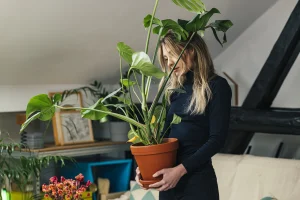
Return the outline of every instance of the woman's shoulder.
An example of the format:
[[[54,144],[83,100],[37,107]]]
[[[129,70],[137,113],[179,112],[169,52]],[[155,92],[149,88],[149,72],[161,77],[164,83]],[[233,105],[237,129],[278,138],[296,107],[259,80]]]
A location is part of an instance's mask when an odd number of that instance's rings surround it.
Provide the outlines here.
[[[209,80],[209,84],[212,86],[219,86],[217,85],[229,86],[228,82],[227,81],[224,77],[220,77],[222,76],[215,74],[217,75],[215,75]]]
[[[220,90],[231,91],[231,89],[229,85],[227,80],[224,78],[218,75],[215,75],[210,79],[209,84],[210,88],[212,91],[212,92]]]

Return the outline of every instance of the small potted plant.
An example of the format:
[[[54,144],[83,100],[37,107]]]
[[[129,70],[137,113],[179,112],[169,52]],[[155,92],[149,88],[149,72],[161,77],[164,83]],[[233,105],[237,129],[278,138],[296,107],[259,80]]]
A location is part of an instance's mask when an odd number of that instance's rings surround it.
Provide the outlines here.
[[[121,88],[100,99],[93,105],[89,107],[75,107],[70,108],[58,106],[62,96],[59,93],[49,98],[47,94],[42,94],[32,97],[29,102],[26,110],[27,120],[23,125],[22,130],[32,121],[36,119],[45,120],[50,120],[55,112],[55,108],[66,109],[76,109],[81,111],[82,117],[94,120],[99,120],[109,115],[129,123],[130,129],[128,134],[129,142],[133,143],[131,146],[131,151],[135,158],[140,169],[144,183],[152,183],[157,181],[162,177],[154,178],[152,176],[155,172],[165,168],[173,167],[175,164],[178,142],[176,138],[164,138],[165,134],[171,126],[164,128],[164,123],[167,111],[167,103],[166,99],[171,91],[165,91],[165,87],[178,62],[195,34],[199,33],[203,36],[205,29],[211,29],[216,39],[221,45],[226,42],[226,32],[232,25],[231,20],[216,20],[215,22],[209,23],[211,16],[217,13],[221,13],[215,7],[208,11],[201,0],[171,0],[177,5],[191,12],[196,13],[195,17],[190,21],[178,19],[178,22],[170,19],[161,20],[155,17],[158,1],[159,0],[155,0],[153,12],[144,18],[144,27],[148,29],[145,50],[137,52],[123,42],[118,43],[117,47],[120,57],[120,77]],[[186,41],[186,45],[182,50],[176,62],[169,73],[164,72],[154,65],[158,48],[160,44],[160,39],[166,35],[170,30],[175,34],[178,41]],[[152,78],[161,79],[160,88],[150,107],[146,106]],[[151,32],[158,35],[158,39],[155,51],[152,59],[147,55]],[[128,71],[128,77],[123,79],[122,72],[122,62],[124,59],[130,67]],[[107,106],[104,102],[108,99],[113,97],[117,98],[121,103]],[[141,109],[137,108],[136,104],[131,99],[134,92],[141,105]],[[174,115],[171,124],[178,124],[181,120],[180,116]],[[223,42],[218,38],[217,31],[224,32]],[[122,111],[122,114],[114,112],[108,108],[112,106]],[[159,98],[163,95],[161,105],[158,105]],[[141,80],[138,82],[137,74],[141,75]],[[124,88],[128,88],[128,93],[124,93]],[[116,97],[119,92],[124,95]],[[181,91],[179,87],[178,92]]]

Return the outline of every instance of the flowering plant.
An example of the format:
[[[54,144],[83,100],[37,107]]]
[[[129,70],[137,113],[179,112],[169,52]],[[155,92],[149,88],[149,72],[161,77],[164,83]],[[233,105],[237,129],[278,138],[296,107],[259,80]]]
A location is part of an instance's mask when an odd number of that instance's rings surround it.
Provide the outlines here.
[[[49,185],[43,184],[42,186],[42,190],[45,194],[44,197],[48,199],[50,198],[54,200],[64,200],[62,199],[71,200],[81,200],[82,198],[82,193],[86,191],[87,189],[91,184],[90,180],[88,180],[84,185],[84,177],[80,172],[75,178],[75,180],[71,179],[65,179],[62,175],[59,182],[57,177],[55,176],[51,177],[49,180],[50,184]]]

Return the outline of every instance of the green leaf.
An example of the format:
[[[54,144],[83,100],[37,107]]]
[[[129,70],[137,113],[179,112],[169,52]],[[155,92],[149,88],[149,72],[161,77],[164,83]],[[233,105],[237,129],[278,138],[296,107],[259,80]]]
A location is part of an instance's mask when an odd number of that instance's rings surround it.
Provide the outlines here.
[[[186,27],[186,24],[190,21],[186,20],[178,19],[177,23],[184,29],[186,30],[185,25]]]
[[[26,118],[27,118],[33,113],[39,111],[43,111],[41,110],[47,109],[53,106],[53,104],[51,100],[48,96],[47,94],[40,94],[31,98],[27,105],[26,112]]]
[[[112,97],[118,93],[122,88],[120,88],[116,90],[109,94],[104,98],[102,99],[101,103],[104,103],[106,99],[108,99]]]
[[[155,34],[159,34],[161,28],[162,29],[164,28],[160,26],[156,26],[158,27],[153,28],[153,33]]]
[[[220,13],[218,9],[214,8],[212,8],[212,9],[203,15],[198,14],[195,18],[186,24],[185,29],[188,31],[197,32],[199,30],[203,30],[207,24],[209,20],[212,16],[212,15],[216,13]]]
[[[221,45],[222,47],[223,45],[223,44],[227,42],[226,33],[228,29],[232,26],[233,26],[233,23],[229,20],[216,20],[216,21],[208,25],[209,26],[206,26],[211,28],[216,39]],[[216,31],[220,31],[224,33],[223,38],[223,42],[221,42],[218,36]]]
[[[133,137],[137,137],[139,138],[137,138],[133,141],[130,143],[137,144],[135,143],[140,143],[141,141],[137,133],[135,131],[131,130],[128,132],[128,138],[130,141]]]
[[[173,120],[172,120],[171,124],[179,124],[181,121],[181,117],[177,116],[179,115],[174,114],[173,116]]]
[[[133,63],[132,62],[132,56],[134,52],[134,50],[123,42],[119,42],[117,45],[117,48],[120,56],[129,64]]]
[[[126,79],[123,79],[119,81],[122,82],[120,83],[126,87],[129,87],[135,85],[136,83],[137,82]]]
[[[167,34],[169,30],[172,30],[175,35],[177,40],[180,41],[181,39],[186,40],[188,36],[188,33],[183,27],[173,20],[169,19],[166,19],[161,21],[163,25],[164,26],[158,26],[152,29],[154,34],[159,34],[161,31],[161,37],[163,37]]]
[[[83,110],[82,109],[81,114],[83,118],[87,118],[93,120],[99,120],[108,115],[105,113],[95,111],[91,110]],[[109,109],[103,105],[102,100],[102,98],[100,98],[95,104],[89,107],[89,108],[103,111],[109,111]]]
[[[121,102],[122,102],[127,105],[131,105],[131,103],[130,99],[121,97],[115,97],[117,96],[113,97],[116,98]]]
[[[153,65],[149,57],[146,53],[142,52],[137,52],[133,54],[132,59],[133,60],[131,68],[134,69],[135,69],[147,76],[153,76],[159,79],[165,76],[166,74],[163,72],[157,67]]]
[[[204,3],[200,0],[172,0],[177,6],[187,9],[189,12],[201,14],[206,10]]]
[[[52,119],[53,116],[55,112],[55,108],[53,105],[52,107],[46,108],[41,110],[41,112],[39,118],[41,121],[47,121],[51,119]]]
[[[163,26],[162,32],[161,35],[162,37],[166,35],[169,30],[172,30],[175,34],[177,38],[178,41],[182,40],[180,39],[186,40],[188,36],[188,32],[181,26],[176,22],[175,21],[170,19],[165,19],[167,20],[162,20]]]
[[[144,27],[147,28],[151,25],[150,24],[152,16],[151,14],[148,14],[144,19],[143,23],[144,21]],[[162,21],[155,17],[153,19],[153,24],[155,24],[159,26],[163,26]]]
[[[118,109],[126,107],[128,107],[128,105],[126,104],[112,104],[110,105]]]
[[[22,133],[27,126],[34,120],[38,119],[41,113],[39,112],[37,112],[37,113],[33,115],[25,121],[22,125],[19,133]]]
[[[210,24],[209,26],[213,27],[215,30],[225,32],[232,26],[233,26],[233,23],[229,20],[216,20],[216,21]]]
[[[223,48],[223,44],[220,40],[215,29],[211,27],[211,28],[216,39],[220,44]]]
[[[204,32],[206,31],[202,30],[199,30],[197,33],[202,37],[204,37]]]
[[[162,111],[162,109],[166,110],[165,109],[162,105],[157,105],[155,108],[154,112],[154,116],[155,116],[157,120],[159,116],[161,111]]]
[[[58,93],[54,94],[52,101],[54,105],[55,104],[60,101],[62,100],[62,95]]]

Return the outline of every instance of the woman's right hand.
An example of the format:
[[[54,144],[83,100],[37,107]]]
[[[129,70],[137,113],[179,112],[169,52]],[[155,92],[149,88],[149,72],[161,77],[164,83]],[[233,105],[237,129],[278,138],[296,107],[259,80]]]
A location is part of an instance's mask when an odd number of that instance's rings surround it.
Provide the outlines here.
[[[141,179],[141,174],[138,166],[136,169],[136,175],[135,180],[138,184],[138,186],[139,184],[141,188],[145,189],[147,188],[144,188],[142,184],[141,184],[139,180]]]

